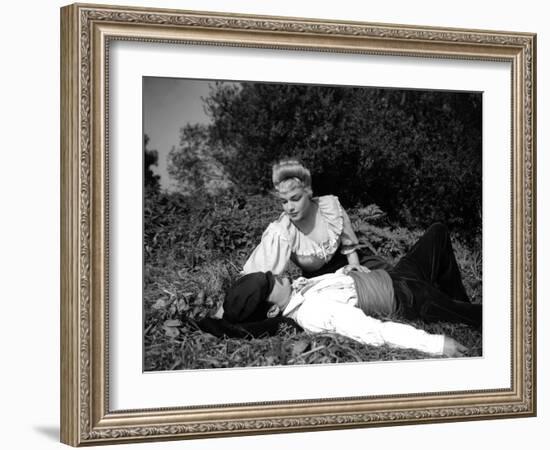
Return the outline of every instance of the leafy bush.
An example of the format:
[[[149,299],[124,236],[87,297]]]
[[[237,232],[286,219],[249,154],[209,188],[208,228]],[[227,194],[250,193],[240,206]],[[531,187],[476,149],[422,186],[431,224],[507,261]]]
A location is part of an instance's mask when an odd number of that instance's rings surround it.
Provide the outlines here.
[[[328,193],[338,195],[346,205],[378,204],[395,221],[408,228],[425,228],[436,220],[458,230],[467,238],[473,239],[481,230],[481,112],[481,94],[433,91],[262,83],[218,83],[206,100],[207,110],[212,119],[212,124],[204,135],[211,156],[218,160],[235,184],[251,194],[265,193],[270,187],[269,173],[271,164],[283,157],[291,156],[300,158],[312,170],[314,191],[320,195]],[[189,154],[188,147],[182,144],[181,155]]]

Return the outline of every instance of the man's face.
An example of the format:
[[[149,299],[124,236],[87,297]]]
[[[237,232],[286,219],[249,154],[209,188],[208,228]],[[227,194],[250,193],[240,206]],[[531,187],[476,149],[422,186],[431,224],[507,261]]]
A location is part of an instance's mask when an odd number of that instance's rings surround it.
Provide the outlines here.
[[[267,301],[272,304],[277,305],[282,312],[285,309],[289,301],[290,301],[291,291],[292,290],[290,280],[286,277],[275,277],[274,285],[272,291],[269,296]]]

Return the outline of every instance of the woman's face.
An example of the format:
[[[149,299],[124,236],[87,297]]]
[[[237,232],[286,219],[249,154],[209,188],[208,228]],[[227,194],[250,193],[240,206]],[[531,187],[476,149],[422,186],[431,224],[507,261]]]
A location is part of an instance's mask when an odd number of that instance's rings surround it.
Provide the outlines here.
[[[282,204],[283,210],[289,217],[292,222],[299,222],[305,218],[309,212],[311,204],[310,194],[302,187],[298,186],[283,192],[279,192],[278,196]]]

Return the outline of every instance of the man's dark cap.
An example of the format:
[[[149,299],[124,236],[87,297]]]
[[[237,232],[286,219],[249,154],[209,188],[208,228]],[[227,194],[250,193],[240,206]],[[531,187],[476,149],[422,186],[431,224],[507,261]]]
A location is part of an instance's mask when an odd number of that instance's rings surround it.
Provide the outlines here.
[[[260,321],[266,319],[270,305],[267,300],[274,286],[274,275],[270,272],[256,272],[245,275],[238,279],[235,283],[226,293],[223,306],[224,310],[223,318],[229,322],[234,323],[238,323]]]

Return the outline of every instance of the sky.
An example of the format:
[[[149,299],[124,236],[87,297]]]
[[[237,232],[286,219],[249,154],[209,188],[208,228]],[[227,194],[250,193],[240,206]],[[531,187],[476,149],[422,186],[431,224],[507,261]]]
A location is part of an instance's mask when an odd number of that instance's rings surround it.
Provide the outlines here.
[[[160,181],[162,189],[169,189],[171,183],[167,170],[167,156],[171,149],[179,144],[179,130],[188,123],[199,123],[206,124],[210,121],[203,108],[203,102],[201,97],[206,97],[209,92],[209,85],[214,83],[210,80],[183,79],[156,77],[143,77],[143,132],[148,135],[150,139],[148,145],[148,150],[157,150],[159,155],[158,168],[152,169],[161,176]]]

